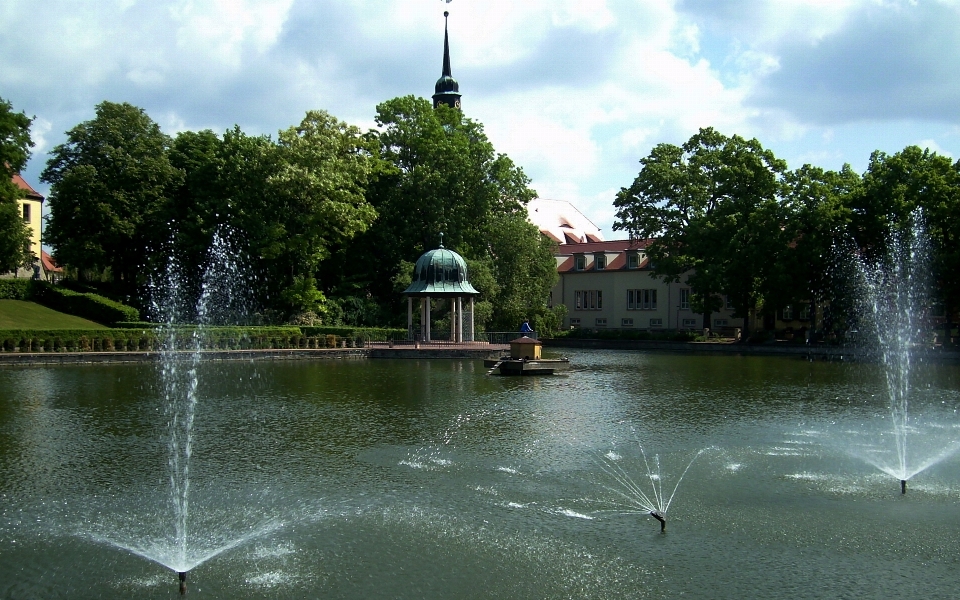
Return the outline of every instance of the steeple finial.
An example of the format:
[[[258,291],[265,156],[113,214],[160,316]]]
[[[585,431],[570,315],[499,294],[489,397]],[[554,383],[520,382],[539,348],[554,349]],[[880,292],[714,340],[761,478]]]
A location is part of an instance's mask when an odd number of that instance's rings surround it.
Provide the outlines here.
[[[444,50],[442,73],[442,76],[447,77],[452,77],[449,51],[448,28],[448,20],[449,12],[444,10],[445,23]]]

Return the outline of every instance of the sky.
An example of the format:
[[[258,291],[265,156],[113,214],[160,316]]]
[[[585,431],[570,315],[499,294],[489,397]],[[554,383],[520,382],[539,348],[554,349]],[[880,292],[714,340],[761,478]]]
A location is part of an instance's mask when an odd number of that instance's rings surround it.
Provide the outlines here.
[[[49,188],[38,180],[53,146],[65,142],[65,131],[93,117],[99,101],[128,102],[144,109],[168,134],[208,128],[220,133],[238,124],[247,134],[272,134],[300,122],[307,110],[322,109],[363,129],[374,128],[377,103],[408,94],[429,98],[442,71],[444,11],[448,10],[452,71],[459,83],[465,115],[483,124],[494,147],[524,169],[540,197],[573,202],[610,240],[625,236],[613,230],[615,193],[632,183],[643,159],[657,143],[681,144],[703,127],[756,139],[795,169],[806,163],[836,170],[846,163],[863,173],[874,150],[892,154],[914,144],[960,159],[960,0],[128,0],[3,0],[0,11],[0,96],[34,119],[33,156],[23,176],[44,195]]]

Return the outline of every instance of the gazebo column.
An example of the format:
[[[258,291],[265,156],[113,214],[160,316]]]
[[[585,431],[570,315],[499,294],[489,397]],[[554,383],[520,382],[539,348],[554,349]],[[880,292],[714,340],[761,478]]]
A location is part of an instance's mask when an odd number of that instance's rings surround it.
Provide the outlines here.
[[[425,296],[425,329],[424,342],[431,342],[431,310],[430,295]]]
[[[475,335],[474,312],[474,296],[471,295],[469,300],[470,312],[469,335],[469,341],[475,341]]]
[[[408,320],[408,340],[413,340],[414,336],[412,326],[412,296],[407,296],[408,300],[408,308],[407,312]]]
[[[463,334],[463,306],[462,297],[458,296],[456,299],[457,307],[457,343],[463,343],[464,339]]]

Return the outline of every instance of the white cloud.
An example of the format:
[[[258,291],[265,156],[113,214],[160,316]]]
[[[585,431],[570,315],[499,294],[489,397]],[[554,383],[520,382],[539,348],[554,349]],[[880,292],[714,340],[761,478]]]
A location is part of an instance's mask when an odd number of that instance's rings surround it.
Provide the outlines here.
[[[238,122],[249,133],[271,133],[297,123],[307,109],[322,108],[349,122],[370,128],[377,102],[408,93],[429,97],[441,66],[444,10],[449,10],[453,70],[461,85],[466,113],[484,123],[494,146],[524,168],[542,196],[572,201],[610,237],[615,192],[635,178],[639,161],[658,142],[682,143],[704,125],[758,139],[792,161],[864,164],[873,148],[895,152],[916,139],[948,156],[960,155],[960,31],[955,27],[960,3],[857,0],[804,0],[716,2],[712,0],[459,0],[453,3],[368,0],[117,0],[94,3],[65,0],[7,0],[0,4],[0,18],[7,26],[0,40],[0,91],[18,109],[37,116],[33,135],[38,144],[30,169],[34,180],[43,166],[43,151],[62,140],[62,132],[93,116],[93,106],[102,100],[129,101],[146,109],[168,133],[207,127],[220,132]],[[896,53],[882,35],[896,34]]]
[[[916,145],[922,148],[932,151],[939,155],[949,158],[953,158],[953,154],[939,145],[935,139],[924,139],[916,142]]]

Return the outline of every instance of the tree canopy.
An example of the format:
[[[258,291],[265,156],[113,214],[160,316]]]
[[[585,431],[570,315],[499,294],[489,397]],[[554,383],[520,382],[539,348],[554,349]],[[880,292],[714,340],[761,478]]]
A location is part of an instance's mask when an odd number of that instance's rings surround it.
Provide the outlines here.
[[[183,173],[170,164],[168,152],[172,141],[143,110],[127,103],[103,102],[96,107],[96,117],[67,131],[67,141],[55,147],[40,179],[51,184],[49,203],[50,215],[45,239],[53,246],[59,264],[72,268],[82,277],[88,273],[102,273],[107,268],[123,294],[135,294],[151,258],[152,250],[163,242],[167,228],[162,219],[169,192],[182,181]]]
[[[389,100],[377,106],[377,130],[370,135],[378,144],[379,168],[367,191],[367,198],[380,216],[368,231],[343,247],[320,269],[330,295],[347,300],[353,306],[366,303],[369,308],[352,314],[399,323],[406,311],[396,284],[407,279],[413,263],[424,252],[443,244],[465,257],[472,275],[492,274],[492,285],[480,290],[489,307],[482,305],[476,311],[482,327],[485,315],[489,314],[489,326],[515,328],[523,316],[530,317],[545,310],[549,291],[557,277],[550,247],[526,217],[525,203],[536,196],[524,172],[505,155],[497,153],[485,135],[482,125],[444,105],[436,108],[426,99],[409,96]]]
[[[33,145],[30,133],[31,118],[22,113],[15,112],[11,103],[0,97],[0,272],[13,271],[35,258],[29,247],[30,241],[30,229],[23,220],[17,200],[23,197],[22,191],[12,182],[12,177],[24,168],[30,156],[30,149]]]
[[[618,193],[616,229],[650,240],[648,248],[656,276],[677,281],[684,279],[694,293],[694,309],[708,315],[719,307],[721,293],[733,304],[735,316],[770,315],[789,305],[831,303],[835,319],[849,302],[843,269],[837,263],[840,249],[855,248],[858,255],[874,261],[885,255],[893,229],[914,226],[918,208],[923,211],[925,227],[933,244],[933,261],[939,297],[946,304],[948,316],[960,306],[960,224],[960,164],[913,145],[893,155],[875,151],[862,178],[847,165],[835,172],[806,164],[793,171],[755,140],[724,136],[710,128],[700,130],[682,146],[659,144],[641,162],[641,169],[633,184]]]

